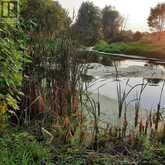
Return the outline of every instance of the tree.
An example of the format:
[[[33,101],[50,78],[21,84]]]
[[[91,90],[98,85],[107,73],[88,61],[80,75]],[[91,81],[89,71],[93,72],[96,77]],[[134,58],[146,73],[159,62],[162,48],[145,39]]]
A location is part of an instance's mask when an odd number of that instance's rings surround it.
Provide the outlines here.
[[[37,26],[37,32],[48,33],[52,34],[57,35],[61,32],[63,32],[67,29],[71,22],[65,9],[62,8],[58,1],[48,0],[23,0],[21,11],[21,16],[22,16],[24,20],[28,21],[30,20],[34,22]]]
[[[129,42],[133,41],[133,32],[130,30],[123,30],[119,33],[115,34],[115,37],[113,38],[113,42]]]
[[[158,4],[155,8],[151,8],[150,15],[148,18],[148,23],[149,27],[153,28],[154,29],[159,33],[159,38],[158,38],[160,41],[161,33],[162,32],[165,30],[165,3],[161,3],[163,4]]]
[[[143,34],[140,32],[138,31],[134,33],[133,38],[134,41],[138,41],[142,38]]]
[[[101,12],[99,8],[95,6],[94,5],[92,2],[83,2],[79,10],[78,15],[76,22],[73,26],[73,30],[76,35],[77,35],[80,42],[82,44],[87,46],[95,44],[101,37],[102,32],[101,17]]]
[[[20,15],[25,25],[24,31],[28,34],[29,38],[29,53],[32,58],[32,64],[30,65],[37,65],[41,63],[43,59],[41,58],[43,57],[50,56],[51,53],[55,46],[54,39],[55,39],[68,32],[70,28],[70,26],[71,20],[66,11],[59,3],[58,1],[48,0],[22,0],[21,6],[21,10]]]
[[[105,6],[105,7],[102,11],[102,16],[103,14],[102,19],[103,28],[104,38],[108,41],[109,41],[114,38],[116,34],[120,32],[120,28],[122,27],[124,19],[123,18],[118,11],[113,8],[114,7],[109,6]]]

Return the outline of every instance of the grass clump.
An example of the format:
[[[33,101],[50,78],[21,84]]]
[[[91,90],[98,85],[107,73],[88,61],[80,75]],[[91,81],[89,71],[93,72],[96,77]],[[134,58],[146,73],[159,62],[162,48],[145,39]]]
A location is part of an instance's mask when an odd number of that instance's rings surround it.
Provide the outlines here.
[[[4,135],[0,137],[0,149],[1,147],[0,154],[0,164],[11,165],[27,165],[31,164],[36,165],[40,164],[51,165],[51,163],[49,159],[49,150],[45,147],[37,142],[33,136],[28,133],[24,131],[17,131],[17,129],[14,133],[11,129],[9,132]]]

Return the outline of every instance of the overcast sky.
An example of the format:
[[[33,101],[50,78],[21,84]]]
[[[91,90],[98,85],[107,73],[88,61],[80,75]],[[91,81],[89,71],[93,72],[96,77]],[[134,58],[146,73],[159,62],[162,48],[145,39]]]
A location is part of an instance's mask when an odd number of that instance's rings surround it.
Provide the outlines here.
[[[147,19],[149,15],[150,11],[150,8],[155,6],[157,4],[163,2],[165,2],[165,0],[91,0],[89,1],[93,1],[95,5],[100,6],[98,7],[102,8],[106,5],[110,5],[115,7],[128,21],[127,22],[127,29],[131,29],[135,31],[137,30],[142,31],[148,31],[149,29],[147,25]],[[77,12],[82,2],[86,0],[58,0],[62,5],[65,8],[72,14],[74,8]]]

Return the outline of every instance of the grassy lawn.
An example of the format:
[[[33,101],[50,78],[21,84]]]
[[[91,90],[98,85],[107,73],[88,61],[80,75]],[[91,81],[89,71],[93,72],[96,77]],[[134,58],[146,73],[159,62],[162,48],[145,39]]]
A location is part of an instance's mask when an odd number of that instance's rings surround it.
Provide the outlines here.
[[[95,45],[95,49],[99,51],[110,53],[124,54],[129,55],[136,55],[140,56],[153,57],[158,58],[165,59],[165,42],[130,42],[126,43],[122,42],[114,43],[109,44],[104,41],[100,41]]]

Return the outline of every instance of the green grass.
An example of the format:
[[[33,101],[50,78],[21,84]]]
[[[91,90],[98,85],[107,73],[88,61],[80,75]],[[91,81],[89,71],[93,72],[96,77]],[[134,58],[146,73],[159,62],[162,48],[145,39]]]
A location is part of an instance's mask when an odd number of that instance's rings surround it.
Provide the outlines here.
[[[163,144],[153,143],[145,136],[140,137],[134,144],[130,145],[119,140],[115,142],[105,146],[100,143],[99,151],[97,153],[91,149],[87,149],[79,145],[64,144],[58,145],[52,145],[51,149],[44,146],[36,141],[34,137],[30,134],[24,131],[20,131],[15,129],[10,130],[6,133],[0,137],[0,165],[54,165],[81,165],[86,164],[101,165],[125,164],[128,165],[134,162],[139,162],[139,164],[156,165],[160,164],[164,164],[165,151],[165,147]],[[121,146],[125,146],[129,152],[125,155],[123,155],[123,147]],[[116,154],[111,154],[115,151]],[[50,157],[52,161],[50,163]]]
[[[156,43],[142,42],[130,42],[126,43],[122,42],[114,43],[109,44],[104,41],[99,41],[95,46],[95,50],[96,50],[109,53],[119,54],[134,55],[142,56],[151,57],[165,58],[165,45],[164,43],[154,42]]]
[[[45,147],[38,143],[33,136],[26,132],[22,131],[13,130],[9,130],[7,134],[6,132],[3,136],[0,137],[0,165],[28,165],[30,164],[35,165],[44,164],[49,165],[51,164],[49,158],[49,150]]]
[[[113,143],[107,142],[107,146],[100,146],[98,152],[88,149],[83,149],[79,146],[68,146],[64,145],[60,148],[56,148],[56,152],[54,153],[54,157],[58,165],[84,165],[88,164],[93,165],[115,165],[113,164],[120,165],[129,165],[134,163],[140,165],[163,165],[164,163],[165,151],[165,145],[161,144],[152,143],[147,137],[143,136],[142,135],[135,143],[130,145],[122,141],[115,140]],[[123,150],[124,148],[125,152],[124,154]]]

